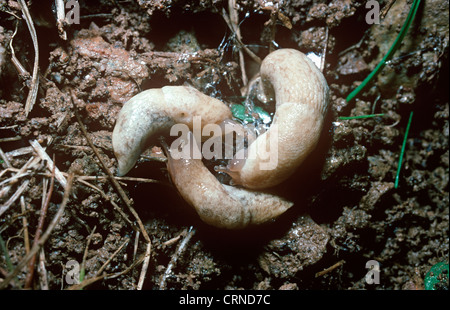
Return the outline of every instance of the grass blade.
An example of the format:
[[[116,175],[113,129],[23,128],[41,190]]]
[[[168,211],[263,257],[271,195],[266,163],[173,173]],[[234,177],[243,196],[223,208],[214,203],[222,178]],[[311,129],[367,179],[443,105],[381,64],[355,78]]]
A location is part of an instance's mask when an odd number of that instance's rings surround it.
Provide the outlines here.
[[[394,187],[398,189],[399,177],[405,149],[408,136],[412,119],[413,113],[411,110],[407,126],[404,137],[401,151],[396,174]]]
[[[408,15],[399,33],[399,34],[390,48],[387,53],[376,67],[366,78],[360,85],[347,96],[346,101],[349,102],[365,87],[366,87],[369,82],[385,67],[386,62],[390,60],[395,52],[399,47],[411,24],[415,17],[417,11],[420,4],[421,0],[415,0],[412,5]]]
[[[342,116],[338,118],[341,120],[345,120],[360,119],[371,118],[375,117],[379,117],[384,116],[384,113],[379,113],[381,114],[372,114],[356,116]]]

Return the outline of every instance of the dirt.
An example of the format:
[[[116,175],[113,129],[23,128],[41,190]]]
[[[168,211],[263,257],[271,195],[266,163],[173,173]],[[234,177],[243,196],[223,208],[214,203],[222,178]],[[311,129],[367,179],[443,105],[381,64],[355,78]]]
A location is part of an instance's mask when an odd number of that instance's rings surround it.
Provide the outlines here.
[[[164,163],[143,158],[121,183],[151,239],[151,256],[142,289],[158,289],[163,281],[166,289],[321,289],[423,289],[425,275],[435,263],[449,260],[449,205],[448,0],[425,1],[409,31],[402,46],[377,80],[349,102],[344,99],[375,67],[400,29],[413,1],[397,1],[380,25],[367,25],[365,2],[349,0],[299,0],[269,1],[237,1],[243,43],[262,59],[274,45],[320,54],[325,60],[324,74],[330,86],[331,107],[320,143],[315,151],[290,179],[272,190],[296,203],[293,207],[274,222],[237,231],[216,229],[203,223],[181,198],[170,183]],[[25,240],[27,235],[32,243],[52,170],[42,161],[27,169],[28,174],[16,180],[10,180],[36,154],[29,141],[37,140],[61,172],[76,174],[71,197],[61,218],[38,256],[34,277],[29,289],[67,289],[72,283],[65,278],[72,271],[68,262],[84,263],[85,279],[94,279],[99,271],[116,276],[94,280],[86,289],[137,289],[143,264],[132,265],[145,253],[147,245],[132,214],[106,176],[75,118],[75,111],[79,113],[90,138],[110,172],[116,174],[117,163],[112,150],[111,136],[118,113],[125,102],[141,90],[168,85],[192,85],[203,92],[229,103],[239,103],[243,84],[237,44],[222,15],[222,10],[229,11],[226,1],[211,0],[199,1],[80,1],[80,24],[65,25],[67,41],[59,36],[51,1],[28,1],[38,37],[40,81],[36,103],[28,115],[24,112],[33,68],[34,50],[30,34],[17,1],[0,1],[0,183],[0,232],[5,248],[0,248],[0,284],[28,253]],[[64,188],[56,179],[44,223],[45,231],[61,204]],[[380,284],[368,284],[366,263],[373,259],[380,265]],[[7,289],[23,289],[30,270],[26,266],[6,285]],[[395,183],[402,145],[411,111],[412,119],[396,188]],[[11,60],[10,42],[12,37],[15,56],[29,74],[19,72]],[[245,53],[246,73],[251,77],[257,66]],[[339,117],[383,114],[376,117],[346,120]],[[23,184],[23,189],[9,206],[5,208]],[[191,239],[182,247],[183,240],[191,234]],[[157,180],[154,184],[138,178]],[[170,264],[173,272],[164,275]],[[389,1],[379,1],[381,9]]]

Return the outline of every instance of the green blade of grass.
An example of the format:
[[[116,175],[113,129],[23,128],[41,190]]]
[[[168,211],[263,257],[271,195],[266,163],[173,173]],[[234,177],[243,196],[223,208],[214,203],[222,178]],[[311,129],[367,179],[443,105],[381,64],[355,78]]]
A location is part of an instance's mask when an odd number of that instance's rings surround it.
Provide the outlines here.
[[[398,189],[399,177],[405,149],[408,136],[412,119],[413,113],[413,111],[411,111],[410,114],[404,137],[401,151],[396,174],[394,187]]]
[[[360,85],[347,96],[346,101],[349,102],[365,87],[366,87],[369,82],[382,70],[388,60],[390,60],[395,52],[399,47],[411,24],[415,17],[417,11],[420,4],[421,0],[414,0],[408,15],[399,33],[399,34],[390,48],[387,53],[376,67],[366,78]]]
[[[367,115],[353,116],[342,116],[338,118],[341,120],[345,120],[360,119],[371,118],[375,117],[384,116],[384,113],[380,113],[382,114],[371,114]]]
[[[13,270],[13,266],[11,261],[10,258],[9,254],[7,250],[6,245],[1,236],[0,234],[0,247],[4,255],[7,267],[8,267],[8,271],[11,272]]]

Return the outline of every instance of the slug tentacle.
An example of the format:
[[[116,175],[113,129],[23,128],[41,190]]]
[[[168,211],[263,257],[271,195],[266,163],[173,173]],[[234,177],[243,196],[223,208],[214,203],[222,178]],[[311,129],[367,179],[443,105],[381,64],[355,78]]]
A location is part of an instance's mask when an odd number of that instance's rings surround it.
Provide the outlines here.
[[[257,97],[264,101],[271,101],[274,97],[276,101],[276,109],[273,121],[268,131],[262,134],[249,146],[247,158],[239,171],[228,166],[228,172],[235,183],[247,188],[256,189],[268,188],[279,184],[288,178],[312,151],[316,146],[322,130],[323,122],[328,106],[328,86],[324,77],[317,67],[302,53],[293,49],[280,49],[268,55],[262,62],[260,74],[260,92]]]
[[[149,139],[158,133],[163,131],[167,131],[175,124],[184,124],[188,126],[192,129],[192,121],[195,116],[201,116],[201,125],[219,123],[225,119],[231,118],[231,112],[227,105],[219,100],[206,95],[191,87],[179,86],[166,86],[159,89],[151,89],[141,92],[130,99],[123,107],[119,113],[113,133],[112,142],[115,155],[118,161],[118,175],[121,176],[126,174],[134,165],[139,156],[147,145]]]

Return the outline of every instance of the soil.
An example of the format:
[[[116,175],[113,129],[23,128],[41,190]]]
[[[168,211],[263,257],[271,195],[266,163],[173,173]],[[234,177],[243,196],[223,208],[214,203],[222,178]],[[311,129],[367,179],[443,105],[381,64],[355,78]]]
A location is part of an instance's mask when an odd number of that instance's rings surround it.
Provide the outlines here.
[[[398,18],[387,15],[380,25],[367,25],[365,1],[343,0],[320,0],[256,1],[238,0],[237,6],[243,43],[262,59],[275,44],[321,55],[325,65],[323,71],[330,87],[331,106],[321,140],[316,150],[289,180],[272,190],[296,204],[274,222],[237,231],[218,229],[204,224],[171,186],[164,162],[142,158],[121,183],[151,240],[151,256],[142,289],[324,289],[424,289],[424,277],[434,264],[449,260],[449,199],[448,0],[423,1],[402,46],[380,76],[349,103],[344,99],[375,67],[402,26],[412,1],[397,1],[391,9]],[[229,12],[227,1],[212,0],[192,1],[167,0],[161,1],[80,1],[80,24],[64,24],[67,40],[61,39],[51,1],[28,1],[39,44],[39,84],[36,102],[27,116],[24,106],[30,89],[35,54],[32,41],[18,1],[4,0],[0,2],[0,203],[0,235],[4,245],[0,250],[0,284],[30,250],[50,183],[52,168],[43,160],[25,169],[25,176],[11,179],[32,158],[39,158],[29,141],[36,140],[67,179],[68,173],[76,173],[70,199],[61,218],[38,254],[34,277],[27,287],[28,267],[22,268],[6,288],[62,289],[74,284],[65,278],[73,271],[68,262],[84,263],[85,279],[95,279],[99,270],[114,277],[97,279],[84,287],[88,289],[137,289],[147,244],[133,216],[106,175],[74,116],[76,110],[107,168],[114,175],[117,167],[111,144],[111,136],[118,113],[125,102],[141,90],[168,85],[192,85],[203,92],[231,104],[240,102],[243,69],[251,79],[258,65],[245,53],[245,70],[239,62],[239,46],[223,17],[223,10]],[[60,206],[65,189],[56,178],[43,227],[45,231]],[[368,284],[366,262],[377,261],[380,269],[380,284]],[[412,117],[396,188],[395,183],[402,145],[411,112]],[[27,72],[19,72],[11,60],[10,42],[13,37],[14,54]],[[345,119],[341,117],[382,114],[373,118]],[[382,9],[390,1],[378,1]],[[141,178],[159,181],[154,184]],[[169,264],[173,270],[166,274]]]

